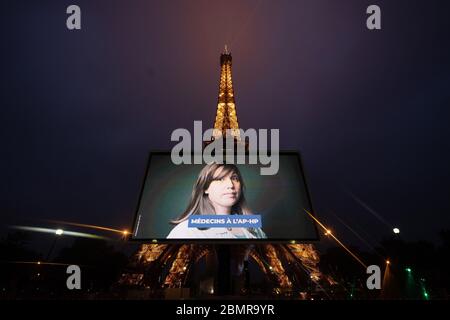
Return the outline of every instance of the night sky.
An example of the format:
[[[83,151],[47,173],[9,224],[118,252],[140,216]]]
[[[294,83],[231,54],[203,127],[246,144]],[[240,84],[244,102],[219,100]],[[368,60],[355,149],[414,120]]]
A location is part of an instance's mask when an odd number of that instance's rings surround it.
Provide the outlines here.
[[[219,55],[227,43],[233,56],[233,76],[238,119],[242,128],[279,128],[282,149],[301,150],[317,216],[332,227],[346,242],[362,246],[361,241],[344,226],[343,221],[367,241],[373,243],[390,234],[392,226],[399,226],[403,239],[436,241],[439,229],[450,227],[450,25],[448,1],[280,1],[260,0],[238,1],[136,1],[36,1],[8,0],[1,3],[1,62],[0,135],[1,143],[0,176],[0,213],[6,226],[29,218],[32,225],[41,225],[44,218],[122,228],[131,226],[150,149],[171,149],[170,133],[177,128],[193,129],[193,120],[203,120],[205,126],[212,127],[215,117],[219,76]],[[366,7],[377,3],[382,9],[382,30],[370,31],[366,28]],[[78,4],[82,12],[82,30],[70,32],[66,27],[66,6]]]

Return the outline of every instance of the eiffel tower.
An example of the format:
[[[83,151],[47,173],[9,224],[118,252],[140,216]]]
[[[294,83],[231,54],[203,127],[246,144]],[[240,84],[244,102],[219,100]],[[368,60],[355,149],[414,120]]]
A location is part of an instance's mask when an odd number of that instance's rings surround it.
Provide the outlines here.
[[[227,131],[229,128],[231,132],[231,136],[237,140],[240,140],[240,136],[239,127],[237,119],[233,85],[232,78],[232,56],[228,53],[227,46],[225,46],[225,51],[220,58],[221,70],[219,88],[218,101],[213,133],[213,138],[216,139],[227,136]]]
[[[249,284],[249,279],[251,275],[250,264],[261,272],[265,279],[265,287],[259,292],[265,296],[273,296],[299,294],[305,295],[314,285],[327,284],[331,285],[335,282],[329,277],[322,274],[318,269],[319,255],[312,244],[219,245],[177,244],[143,244],[135,255],[130,264],[128,272],[123,274],[119,281],[119,285],[147,289],[154,293],[168,292],[172,289],[189,288],[189,297],[195,297],[218,294],[223,295],[238,295],[253,294]],[[213,134],[213,140],[226,136],[229,128],[234,139],[240,140],[232,78],[232,57],[225,46],[225,52],[220,55],[220,65],[221,71],[216,115]],[[232,263],[223,262],[224,249]]]

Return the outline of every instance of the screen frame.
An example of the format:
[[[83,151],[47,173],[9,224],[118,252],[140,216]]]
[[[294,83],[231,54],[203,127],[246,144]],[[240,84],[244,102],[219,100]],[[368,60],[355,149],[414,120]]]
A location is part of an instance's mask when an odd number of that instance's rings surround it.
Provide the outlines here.
[[[136,243],[157,244],[253,244],[257,243],[262,244],[274,243],[281,244],[303,244],[321,241],[317,226],[317,223],[311,218],[315,231],[316,237],[312,238],[292,239],[276,239],[278,238],[264,239],[190,239],[170,239],[164,238],[160,239],[156,238],[134,238],[134,233],[144,191],[153,155],[166,155],[170,156],[171,152],[170,151],[154,150],[149,152],[144,176],[142,180],[139,196],[133,219],[132,229],[127,238],[128,241]],[[279,151],[279,155],[295,155],[299,164],[307,200],[310,204],[311,214],[316,217],[309,189],[301,155],[299,151],[289,150]],[[305,216],[308,213],[304,212]]]

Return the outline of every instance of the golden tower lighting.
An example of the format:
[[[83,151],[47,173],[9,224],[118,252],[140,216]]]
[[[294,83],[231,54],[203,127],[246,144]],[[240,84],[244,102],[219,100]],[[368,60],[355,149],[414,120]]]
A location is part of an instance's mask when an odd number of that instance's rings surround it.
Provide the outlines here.
[[[237,119],[236,109],[232,77],[232,58],[231,53],[228,53],[227,46],[225,46],[225,52],[221,54],[220,58],[221,72],[220,74],[219,91],[216,116],[214,125],[213,138],[217,139],[222,137],[226,137],[226,130],[231,128],[231,136],[240,141],[239,127]]]

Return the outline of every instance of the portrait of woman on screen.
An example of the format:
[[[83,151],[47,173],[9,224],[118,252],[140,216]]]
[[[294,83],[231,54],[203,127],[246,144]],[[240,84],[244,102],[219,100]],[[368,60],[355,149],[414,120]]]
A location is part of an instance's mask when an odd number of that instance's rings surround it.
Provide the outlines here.
[[[246,203],[244,192],[245,186],[240,172],[236,165],[228,164],[219,164],[213,163],[205,166],[201,171],[193,188],[189,203],[185,211],[176,219],[169,222],[175,226],[168,235],[166,239],[262,239],[267,238],[261,228],[245,228],[241,227],[233,228],[216,227],[208,228],[196,228],[188,227],[188,219],[194,215],[251,215],[252,213]]]

